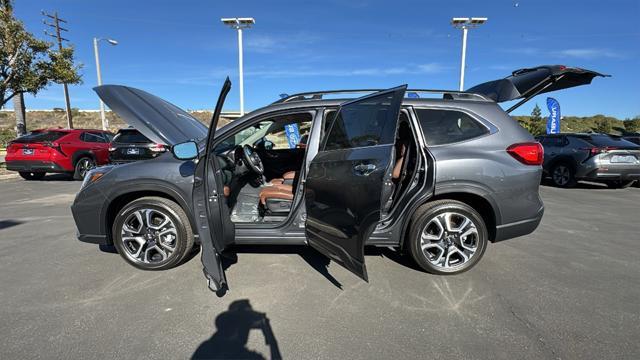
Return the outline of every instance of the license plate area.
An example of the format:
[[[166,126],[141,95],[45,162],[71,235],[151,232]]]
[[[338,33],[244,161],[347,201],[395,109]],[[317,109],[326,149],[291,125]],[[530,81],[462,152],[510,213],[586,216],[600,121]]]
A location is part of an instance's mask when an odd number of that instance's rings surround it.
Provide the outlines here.
[[[611,163],[635,163],[637,160],[636,156],[630,155],[613,155],[611,158]]]
[[[129,148],[126,150],[126,154],[129,155],[138,155],[140,154],[140,150],[137,148]]]
[[[33,155],[34,153],[34,149],[22,149],[22,154],[25,155]]]

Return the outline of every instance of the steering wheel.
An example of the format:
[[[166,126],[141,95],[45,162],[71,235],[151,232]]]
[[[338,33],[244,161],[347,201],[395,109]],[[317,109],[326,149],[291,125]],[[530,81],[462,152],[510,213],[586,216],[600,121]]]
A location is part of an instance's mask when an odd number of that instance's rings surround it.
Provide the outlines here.
[[[263,175],[264,171],[264,167],[262,162],[259,156],[250,145],[244,145],[242,148],[243,158],[244,162],[252,171],[258,175]]]

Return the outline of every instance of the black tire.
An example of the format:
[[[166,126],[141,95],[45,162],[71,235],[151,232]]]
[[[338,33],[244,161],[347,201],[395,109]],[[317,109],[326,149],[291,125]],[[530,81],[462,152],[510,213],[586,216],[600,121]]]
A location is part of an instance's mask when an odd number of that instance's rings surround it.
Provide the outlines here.
[[[565,163],[561,162],[554,165],[551,170],[550,175],[552,184],[557,187],[566,188],[570,188],[576,186],[575,173],[573,167]]]
[[[140,269],[147,270],[165,270],[179,265],[183,260],[192,250],[194,246],[194,236],[189,219],[183,209],[176,203],[170,200],[159,197],[143,197],[130,202],[121,209],[116,216],[112,228],[112,237],[114,245],[121,257],[130,264]],[[145,262],[140,259],[137,261],[131,258],[136,254],[131,254],[132,250],[125,248],[126,246],[122,240],[122,231],[124,223],[134,213],[143,209],[151,209],[168,217],[173,223],[175,230],[174,251],[163,260],[155,262]],[[150,242],[146,240],[145,245],[149,247]]]
[[[411,219],[411,224],[407,240],[410,254],[416,263],[423,269],[429,273],[443,275],[449,275],[458,274],[467,271],[476,265],[482,259],[488,243],[488,233],[486,225],[481,216],[477,211],[468,205],[462,202],[454,200],[438,200],[423,205],[416,210]],[[477,232],[474,236],[475,248],[475,252],[469,257],[467,261],[456,266],[447,267],[439,266],[431,263],[428,258],[429,254],[422,251],[422,234],[437,216],[445,214],[443,213],[451,213],[463,215],[473,223]],[[460,249],[459,243],[456,243],[458,248]]]
[[[76,162],[74,170],[73,178],[76,180],[83,180],[87,172],[96,165],[95,160],[91,157],[86,156],[79,158]]]
[[[19,174],[23,179],[31,181],[32,180],[39,180],[43,179],[46,173],[44,172],[19,172]]]
[[[605,183],[609,188],[616,189],[622,189],[630,187],[635,181],[634,180],[628,181],[619,180],[615,181],[608,181]]]

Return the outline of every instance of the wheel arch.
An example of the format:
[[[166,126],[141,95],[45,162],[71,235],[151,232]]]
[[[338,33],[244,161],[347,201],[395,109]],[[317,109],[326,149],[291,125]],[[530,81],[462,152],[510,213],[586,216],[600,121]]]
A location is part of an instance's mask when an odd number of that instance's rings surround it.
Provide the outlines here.
[[[422,202],[412,210],[411,215],[405,223],[402,233],[401,246],[404,250],[404,243],[409,234],[411,226],[411,220],[416,210],[423,205],[438,200],[454,200],[462,202],[476,210],[481,216],[487,228],[490,242],[494,242],[496,238],[496,226],[501,224],[501,216],[497,205],[487,196],[478,191],[467,189],[450,189],[447,191],[442,191]]]
[[[113,242],[111,231],[117,213],[127,204],[139,198],[153,196],[164,198],[172,201],[178,204],[185,212],[189,220],[189,225],[193,231],[194,235],[197,235],[197,230],[191,209],[187,204],[186,200],[175,190],[168,187],[162,187],[154,186],[152,191],[149,186],[134,186],[128,186],[128,190],[117,194],[113,196],[112,200],[106,203],[104,211],[104,232],[107,236],[108,241],[111,245]]]
[[[95,161],[97,161],[97,158],[94,152],[89,150],[77,150],[72,156],[72,164],[75,169],[76,163],[77,165],[78,160],[84,157],[89,157],[93,159]]]

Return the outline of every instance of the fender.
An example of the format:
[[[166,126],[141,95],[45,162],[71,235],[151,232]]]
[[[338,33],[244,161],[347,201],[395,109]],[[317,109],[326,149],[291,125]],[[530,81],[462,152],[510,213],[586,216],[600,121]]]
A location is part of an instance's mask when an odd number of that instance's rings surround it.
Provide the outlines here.
[[[106,200],[103,204],[101,211],[103,215],[100,226],[101,233],[107,234],[111,230],[106,228],[108,220],[107,217],[109,208],[115,199],[121,196],[132,193],[141,192],[150,192],[161,193],[175,200],[180,205],[187,215],[194,234],[198,234],[191,207],[188,203],[187,197],[179,188],[161,180],[147,179],[133,180],[127,182],[127,187],[123,189],[119,188],[105,195]],[[188,198],[192,197],[189,194]]]
[[[91,157],[94,161],[98,161],[94,152],[90,150],[77,150],[72,156],[72,166],[75,167],[77,162],[81,157],[85,157],[86,156]]]
[[[471,181],[457,181],[444,181],[440,183],[437,183],[434,192],[434,197],[442,196],[451,193],[466,193],[479,196],[486,200],[490,205],[493,210],[495,217],[496,225],[502,225],[502,216],[499,208],[493,196],[493,191],[483,184]]]

